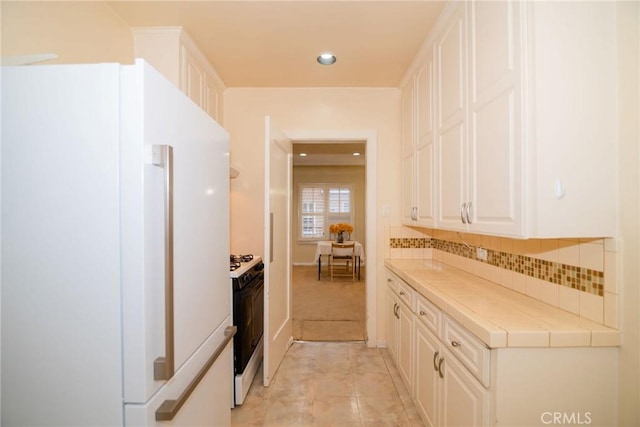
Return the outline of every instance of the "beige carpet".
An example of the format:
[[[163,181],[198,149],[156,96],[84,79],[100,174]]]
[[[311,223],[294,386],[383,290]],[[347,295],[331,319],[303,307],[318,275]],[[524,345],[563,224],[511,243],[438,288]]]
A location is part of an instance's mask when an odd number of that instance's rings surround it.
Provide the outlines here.
[[[306,341],[357,341],[366,339],[365,314],[366,310],[365,295],[365,270],[363,266],[361,273],[361,280],[354,283],[348,278],[336,278],[331,282],[327,271],[323,268],[321,279],[317,278],[317,266],[294,266],[292,283],[293,289],[293,331],[294,339]]]

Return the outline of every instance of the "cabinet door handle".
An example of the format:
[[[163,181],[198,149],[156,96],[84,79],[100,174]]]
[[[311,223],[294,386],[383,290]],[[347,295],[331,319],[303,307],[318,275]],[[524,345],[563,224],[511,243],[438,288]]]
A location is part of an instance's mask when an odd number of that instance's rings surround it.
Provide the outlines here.
[[[460,347],[462,344],[458,341],[452,341],[451,344],[454,347]]]
[[[402,291],[401,291],[398,293],[402,296],[403,296],[406,294]]]
[[[460,217],[463,224],[465,224],[467,223],[464,215],[466,209],[467,203],[463,203],[461,207],[460,213]]]
[[[472,222],[470,216],[470,211],[472,204],[470,201],[468,204],[467,202],[466,213],[466,220],[468,224],[471,224]]]
[[[387,278],[387,282],[390,283],[392,282],[392,279],[391,278]]]
[[[438,366],[438,371],[440,378],[444,378],[444,375],[442,370],[442,366],[444,361],[444,357],[442,357],[439,359]]]
[[[423,311],[421,309],[419,313],[421,316],[425,316],[427,314]]]
[[[433,362],[433,366],[435,371],[439,370],[438,369],[437,360],[439,355],[439,351],[437,351],[434,353]]]

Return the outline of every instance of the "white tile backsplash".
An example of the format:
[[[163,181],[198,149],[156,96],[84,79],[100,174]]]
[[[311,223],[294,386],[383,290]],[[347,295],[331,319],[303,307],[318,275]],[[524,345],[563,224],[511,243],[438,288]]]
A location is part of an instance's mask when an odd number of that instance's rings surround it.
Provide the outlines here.
[[[604,271],[604,252],[602,244],[594,243],[581,243],[579,247],[580,249],[580,260],[578,266],[598,271]]]
[[[604,298],[600,296],[591,294],[584,292],[579,292],[579,300],[580,308],[579,313],[580,317],[583,317],[601,324],[605,323],[604,322]]]
[[[559,305],[559,290],[560,286],[556,284],[544,281],[540,281],[541,294],[540,295],[540,300],[544,302],[553,306],[558,307]]]
[[[558,257],[560,263],[569,265],[578,266],[580,261],[580,249],[579,242],[570,240],[559,240],[559,259]]]
[[[619,306],[618,308],[619,300],[619,296],[616,294],[605,292],[604,297],[604,325],[614,328],[619,328]]]
[[[604,251],[604,288],[605,292],[608,292],[618,294],[619,292],[618,274],[619,268],[619,253],[615,252],[610,252]]]
[[[578,290],[563,286],[559,286],[558,293],[558,307],[562,309],[578,315],[580,314],[580,300],[579,296],[580,292]]]
[[[495,251],[523,255],[555,263],[559,263],[604,272],[604,297],[567,286],[563,286],[483,262],[447,252],[430,248],[386,248],[385,253],[392,258],[423,259],[434,259],[521,293],[589,320],[614,328],[619,328],[619,286],[618,282],[620,239],[534,239],[524,240],[460,233],[450,231],[419,229],[408,227],[389,227],[388,234],[390,238],[433,238],[458,243],[463,242]],[[563,342],[562,336],[552,337],[555,346]],[[604,336],[600,338],[605,342],[608,338]]]

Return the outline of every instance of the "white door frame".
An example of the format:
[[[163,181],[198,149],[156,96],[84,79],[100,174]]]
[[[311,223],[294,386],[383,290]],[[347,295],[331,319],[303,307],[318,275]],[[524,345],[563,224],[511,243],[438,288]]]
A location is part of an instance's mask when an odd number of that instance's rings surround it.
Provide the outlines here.
[[[366,244],[365,248],[366,262],[368,266],[365,278],[367,347],[377,347],[377,246],[377,240],[378,234],[376,229],[377,223],[376,219],[377,211],[377,183],[376,179],[377,165],[377,132],[373,130],[350,131],[346,130],[284,130],[285,135],[294,143],[301,141],[308,143],[349,143],[355,141],[364,141],[366,145],[365,158],[366,162],[365,169],[365,185],[366,189],[365,214],[365,222]]]

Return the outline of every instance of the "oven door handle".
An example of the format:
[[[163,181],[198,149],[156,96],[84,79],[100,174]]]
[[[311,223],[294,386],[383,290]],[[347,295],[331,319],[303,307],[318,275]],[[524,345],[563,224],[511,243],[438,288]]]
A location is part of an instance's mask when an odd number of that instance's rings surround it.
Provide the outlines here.
[[[165,327],[164,325],[165,345],[165,355],[154,360],[154,381],[168,380],[173,377],[175,371],[174,360],[174,258],[173,244],[174,238],[173,213],[174,209],[173,202],[173,147],[168,145],[152,145],[152,163],[164,169],[164,216],[165,220],[164,227],[165,237],[164,260],[165,264],[164,285]]]

